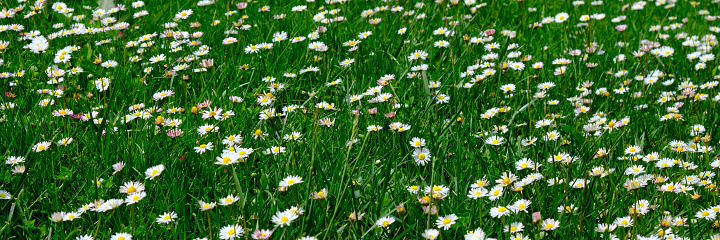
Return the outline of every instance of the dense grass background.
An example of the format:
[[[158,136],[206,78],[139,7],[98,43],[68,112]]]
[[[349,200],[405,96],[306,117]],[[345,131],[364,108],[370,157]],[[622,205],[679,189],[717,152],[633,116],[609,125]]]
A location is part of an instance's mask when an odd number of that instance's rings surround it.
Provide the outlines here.
[[[137,239],[166,239],[217,238],[221,227],[236,223],[247,229],[243,239],[256,229],[274,229],[275,240],[315,235],[319,239],[350,239],[369,238],[418,239],[425,229],[437,228],[436,217],[455,213],[460,219],[448,230],[441,230],[441,238],[457,239],[480,226],[491,238],[508,239],[512,234],[502,232],[502,226],[518,221],[525,225],[524,235],[536,239],[610,239],[594,230],[598,223],[612,223],[616,218],[629,216],[628,209],[637,200],[646,199],[654,206],[647,214],[634,217],[634,226],[611,232],[620,239],[672,232],[676,238],[707,239],[718,231],[711,220],[696,219],[696,211],[718,205],[716,186],[696,186],[686,193],[663,193],[656,190],[662,183],[633,190],[624,189],[626,167],[644,165],[647,173],[664,176],[674,183],[704,171],[719,172],[710,165],[718,153],[678,152],[668,146],[671,140],[692,141],[691,125],[703,124],[710,142],[694,139],[702,145],[716,146],[718,118],[716,90],[695,87],[697,93],[708,94],[708,100],[695,101],[693,96],[658,104],[661,92],[682,92],[677,88],[686,80],[698,86],[713,81],[718,66],[713,59],[700,71],[685,56],[697,48],[681,46],[684,39],[674,39],[679,32],[703,38],[717,22],[705,20],[718,12],[717,3],[679,1],[671,8],[650,2],[641,10],[624,9],[633,2],[606,1],[601,5],[575,5],[569,1],[488,1],[474,10],[462,3],[424,1],[425,7],[415,8],[416,1],[349,1],[345,4],[289,0],[248,2],[247,8],[238,10],[234,2],[219,1],[206,7],[190,1],[147,1],[144,7],[132,9],[130,1],[120,1],[128,10],[108,15],[130,24],[128,29],[54,38],[45,54],[30,53],[17,31],[0,31],[0,40],[11,42],[2,54],[1,72],[15,73],[24,69],[25,76],[2,79],[2,103],[14,103],[15,108],[1,110],[0,155],[26,157],[24,174],[12,174],[9,163],[0,174],[0,187],[13,197],[0,201],[0,239],[72,239],[87,234],[103,240],[118,232],[129,232]],[[212,50],[172,77],[163,72],[179,64],[175,59],[191,55],[199,46],[186,46],[179,52],[168,51],[173,39],[154,37],[155,44],[139,54],[124,44],[145,34],[164,32],[176,13],[191,8],[194,13],[171,30],[205,33],[198,41]],[[108,212],[86,212],[80,219],[56,223],[49,219],[54,212],[72,211],[97,199],[126,198],[117,189],[129,180],[145,183],[147,198]],[[545,177],[517,192],[506,187],[503,197],[495,201],[467,198],[471,185],[483,177],[493,183],[505,171],[522,178],[537,171]],[[459,75],[488,53],[481,44],[469,44],[463,37],[479,37],[487,29],[495,29],[496,73],[468,89],[460,87],[471,79]],[[50,10],[50,2],[33,17],[23,18],[33,3],[29,1],[14,18],[0,19],[0,25],[19,24],[48,36],[57,22],[68,28],[77,21]],[[271,107],[260,106],[254,99],[269,91],[262,77],[273,76],[287,88],[273,94],[275,111],[292,104],[305,107],[285,116],[258,121],[258,112]],[[245,161],[228,167],[213,164],[223,149],[222,138],[235,133],[245,138],[240,146],[256,150]],[[640,146],[642,155],[657,151],[661,157],[696,164],[697,169],[655,167],[655,162],[621,160],[628,145]],[[423,214],[417,195],[405,190],[408,185],[449,187],[449,196],[434,202],[438,215]],[[393,94],[386,103],[348,102],[349,96],[363,93],[387,73],[396,76],[381,92]],[[306,36],[320,27],[328,28],[317,40],[275,42],[273,49],[247,55],[243,50],[247,45],[272,42],[273,32],[286,31],[289,37]],[[597,136],[586,135],[583,127],[599,111],[609,120],[630,117],[629,125]],[[184,114],[153,113],[151,118],[121,123],[130,106],[141,103],[163,109],[184,108]],[[236,112],[228,121],[204,120],[191,109],[206,100],[213,106]],[[672,57],[632,56],[644,38],[675,49]],[[490,208],[510,205],[520,198],[532,201],[528,212],[492,219]],[[414,148],[407,143],[414,137],[424,138],[434,160],[419,167],[412,158]],[[99,106],[97,118],[105,119],[101,124],[64,117],[52,117],[52,111],[65,108],[84,114]],[[306,211],[288,227],[274,227],[272,215],[296,205]],[[574,103],[565,99],[581,95],[576,88],[591,80],[588,113],[576,115]],[[64,76],[64,82],[52,86],[44,70],[53,64],[62,69],[82,67],[85,73]],[[87,26],[102,26],[89,15],[98,5],[93,2],[67,2]],[[181,119],[182,136],[171,138],[153,123],[157,117]],[[502,69],[502,64],[513,50],[532,57],[523,70]],[[232,193],[241,199],[234,204],[200,212],[198,201],[215,201]],[[326,24],[311,20],[316,13],[336,9],[348,20]],[[54,89],[59,86],[67,88],[52,106],[42,107],[36,103],[51,96],[35,93],[40,89]],[[532,219],[532,212],[541,212],[542,218],[560,220],[560,228],[545,232]],[[80,46],[68,63],[54,64],[55,51],[71,45]],[[674,102],[682,102],[683,121],[659,121]],[[628,80],[655,70],[665,73],[654,86]],[[535,29],[527,26],[566,11],[570,18],[564,23],[548,23]],[[302,177],[305,182],[280,192],[278,183],[290,174]],[[352,53],[341,44],[366,31],[373,31]],[[650,26],[679,23],[688,18],[680,29],[658,31],[671,37],[661,40]],[[535,170],[516,170],[515,161],[525,157],[544,165]],[[365,19],[360,12],[382,6],[404,6],[402,12],[380,11]],[[145,169],[162,163],[167,170],[153,180],[145,179]],[[561,152],[578,158],[571,164],[551,163],[546,160]],[[564,75],[554,76],[556,58],[572,59]],[[555,82],[544,99],[533,100],[539,83]],[[606,177],[592,177],[587,173],[594,165],[616,170]],[[180,218],[169,224],[156,224],[155,219],[164,212],[175,212]],[[153,72],[143,73],[148,58],[163,53],[168,60],[153,64]],[[108,91],[99,92],[92,82],[101,76],[112,80]],[[588,26],[578,26],[580,15],[607,14],[603,20],[590,20]],[[685,226],[662,225],[664,216],[687,218]],[[375,226],[376,219],[391,215],[397,222],[382,230]],[[196,129],[206,123],[219,127],[219,131],[200,137]],[[490,134],[504,137],[507,141],[497,147],[483,143]],[[408,132],[388,131],[391,121],[412,125]],[[411,66],[429,64],[419,77],[407,79]],[[307,49],[309,42],[321,41],[330,48],[323,53]],[[214,59],[214,65],[205,72],[193,72],[203,59]],[[429,53],[426,60],[409,61],[407,56],[419,49]],[[286,154],[266,155],[261,152],[272,146],[286,146]],[[198,155],[192,148],[210,141],[216,149]],[[175,96],[154,102],[153,93],[173,89]],[[54,142],[48,151],[34,152],[32,146],[41,141]],[[117,68],[104,68],[93,63],[96,59],[118,61]],[[509,108],[490,119],[480,117],[490,108]],[[543,135],[556,129],[562,136],[556,141],[542,141]],[[588,179],[587,187],[576,189],[566,184],[575,179]],[[282,76],[312,66],[321,69],[289,78]],[[251,28],[226,35],[240,19]],[[512,82],[517,88],[510,98],[499,87]],[[336,111],[318,109],[314,105],[324,101],[335,104]],[[303,136],[297,141],[284,141],[283,136],[297,130]],[[521,140],[532,135],[540,139],[534,146],[522,146]],[[440,26],[455,31],[453,36],[432,35]],[[534,128],[535,121],[553,118],[553,126]],[[450,96],[448,104],[436,104],[435,92]],[[312,193],[327,188],[327,200],[312,199]],[[350,212],[366,213],[360,222],[348,221]],[[66,136],[75,140],[66,147],[53,144]],[[127,166],[114,176],[112,165],[121,161]],[[323,118],[335,119],[333,127],[316,125]],[[548,187],[547,179],[562,178],[566,183]],[[349,67],[339,67],[339,62],[351,57],[356,61]],[[438,39],[450,42],[449,48],[432,47]],[[557,208],[572,205],[578,210],[560,214]],[[597,52],[584,54],[589,43],[597,43]],[[135,19],[131,14],[144,9],[151,14]],[[593,158],[599,148],[607,149],[607,157]],[[292,6],[307,5],[307,11],[291,12]],[[617,24],[609,20],[622,14],[628,19]],[[4,0],[2,7],[14,8],[21,4]],[[237,43],[222,45],[228,35],[238,39]],[[595,95],[596,89],[607,88],[610,96]],[[428,89],[429,81],[441,81],[440,88]],[[366,131],[369,125],[383,126],[383,131]],[[503,29],[516,32],[513,38],[501,35]],[[614,62],[616,55],[625,53],[627,61]],[[623,33],[614,29],[620,23],[629,25]],[[325,83],[341,78],[343,83],[327,87]],[[629,90],[622,95],[611,91],[622,86]],[[135,55],[143,56],[142,64],[129,61]],[[567,54],[572,49],[584,51],[579,57]],[[507,125],[507,132],[493,131],[495,126]],[[532,69],[534,62],[544,62],[544,69]],[[375,26],[367,22],[372,17],[383,20]],[[615,77],[613,73],[627,69],[627,76]],[[240,96],[244,102],[231,102],[229,96]],[[393,111],[397,113],[392,120],[382,115]],[[94,43],[106,39],[114,41],[98,46]],[[658,83],[675,78],[669,87]],[[588,62],[599,63],[597,68],[585,67]],[[547,100],[559,100],[559,105],[548,105]],[[200,28],[190,28],[191,22],[200,22]],[[285,19],[274,19],[275,14],[286,14]],[[507,50],[509,44],[518,44],[520,48]],[[257,12],[267,4],[270,12]],[[258,130],[267,136],[255,138]],[[407,34],[396,34],[404,26]],[[647,103],[647,109],[634,108]]]

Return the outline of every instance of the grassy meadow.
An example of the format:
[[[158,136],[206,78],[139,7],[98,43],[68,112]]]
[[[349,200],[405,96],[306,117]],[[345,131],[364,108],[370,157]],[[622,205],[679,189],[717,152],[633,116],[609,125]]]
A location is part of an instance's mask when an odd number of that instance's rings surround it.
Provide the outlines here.
[[[0,239],[124,240],[141,239],[434,239],[501,240],[584,239],[653,240],[667,239],[720,240],[720,222],[718,141],[720,65],[715,59],[720,20],[720,1],[657,0],[653,1],[431,0],[323,0],[61,1],[0,0],[0,158],[5,162],[0,170]]]

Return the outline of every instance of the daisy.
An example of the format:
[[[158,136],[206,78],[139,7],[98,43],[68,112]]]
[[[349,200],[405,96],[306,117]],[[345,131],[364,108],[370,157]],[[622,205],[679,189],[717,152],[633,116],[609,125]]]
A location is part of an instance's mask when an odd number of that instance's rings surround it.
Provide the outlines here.
[[[200,136],[203,136],[210,132],[216,132],[220,129],[212,124],[205,124],[198,127],[197,131]]]
[[[202,116],[203,119],[214,118],[217,120],[220,120],[218,119],[221,114],[223,110],[222,108],[207,108],[209,109],[201,112]]]
[[[420,188],[416,185],[411,185],[413,186],[406,186],[406,190],[412,194],[416,194],[418,193]]]
[[[171,90],[163,90],[163,91],[156,93],[153,95],[153,99],[156,101],[162,100],[162,99],[173,96],[174,94],[175,93]]]
[[[441,185],[435,185],[431,187],[430,186],[426,186],[423,190],[424,193],[427,194],[431,194],[434,196],[435,194],[439,194],[444,196],[448,195],[450,190],[448,187]]]
[[[147,169],[145,172],[146,178],[152,180],[158,176],[163,172],[165,168],[163,164],[160,164]]]
[[[495,146],[503,144],[505,139],[503,137],[499,136],[492,136],[485,140],[485,144],[487,144]]]
[[[450,97],[444,94],[438,94],[436,97],[436,104],[444,104],[449,102],[450,98]]]
[[[267,149],[262,153],[266,154],[270,154],[277,155],[281,153],[285,153],[285,147],[273,146],[271,146],[271,147]]]
[[[508,232],[513,233],[522,232],[524,229],[524,225],[520,222],[514,222],[509,225],[505,225],[504,228],[503,232]]]
[[[439,228],[443,228],[444,230],[448,230],[452,225],[456,223],[456,220],[460,219],[454,214],[450,214],[443,217],[438,217],[437,221],[436,219],[436,224],[438,227]]]
[[[174,212],[166,212],[162,214],[157,218],[156,217],[156,222],[159,224],[167,224],[171,222],[175,221],[176,218],[178,218],[177,214]]]
[[[228,206],[234,203],[240,199],[240,197],[238,196],[234,196],[231,194],[227,196],[227,197],[219,199],[219,204],[223,206]]]
[[[618,218],[612,223],[618,226],[626,228],[628,227],[632,227],[634,221],[633,221],[632,217],[629,216]]]
[[[546,219],[541,222],[541,230],[546,231],[551,231],[556,229],[559,227],[560,223],[559,221],[552,219]]]
[[[377,220],[375,224],[377,226],[380,228],[383,228],[390,227],[388,226],[395,222],[395,220],[393,217],[389,217],[383,217]]]
[[[133,193],[126,197],[125,201],[127,205],[130,205],[138,202],[143,199],[147,196],[147,193],[143,192],[139,192],[137,193]]]
[[[254,150],[250,148],[238,148],[235,152],[240,156],[239,161],[243,161],[243,159],[247,158],[250,154],[254,152]]]
[[[58,141],[56,144],[60,146],[65,146],[71,143],[72,143],[73,139],[74,138],[65,137],[67,138],[64,138]]]
[[[503,196],[503,186],[501,185],[496,185],[490,190],[487,196],[488,196],[491,201],[494,201],[498,199]]]
[[[292,222],[294,220],[298,218],[297,214],[291,211],[285,211],[281,212],[277,212],[271,219],[274,224],[278,227],[280,227],[289,226]]]
[[[560,12],[562,13],[558,13],[555,17],[554,22],[559,23],[561,23],[565,21],[569,18],[569,14],[568,14],[564,12]]]
[[[206,211],[212,209],[216,206],[216,203],[214,202],[210,202],[208,203],[200,200],[198,203],[199,203],[200,209],[202,211]]]
[[[328,192],[329,191],[325,188],[324,188],[317,192],[313,192],[313,199],[317,199],[319,200],[327,198]]]
[[[254,239],[268,239],[272,236],[273,232],[271,230],[261,229],[257,229],[259,230],[255,230],[255,232],[251,234],[251,237]]]
[[[302,177],[290,175],[282,180],[279,184],[279,186],[284,187],[288,187],[296,184],[303,183]]]
[[[423,232],[422,237],[426,239],[433,240],[439,237],[439,230],[435,229],[427,229]]]
[[[412,156],[417,164],[421,166],[423,166],[429,162],[432,158],[432,157],[428,149],[423,147],[424,148],[416,148],[413,152]]]
[[[244,229],[239,225],[229,225],[220,229],[219,236],[220,239],[233,239],[241,237],[244,231]]]
[[[90,235],[83,235],[76,237],[76,240],[94,240],[94,238]]]
[[[77,212],[67,212],[63,217],[63,221],[71,221],[75,219],[80,218],[80,215],[83,213]]]
[[[525,199],[521,199],[517,201],[514,204],[509,207],[513,212],[517,213],[521,211],[526,213],[529,206],[531,203],[531,201]]]
[[[113,175],[123,170],[125,165],[125,163],[121,161],[121,162],[116,163],[113,165],[112,166],[113,170],[114,170],[112,174]]]
[[[211,142],[207,142],[209,143],[198,145],[200,146],[194,147],[195,152],[199,153],[200,154],[204,153],[204,152],[209,150],[213,150],[213,143]]]
[[[0,190],[0,199],[11,199],[11,194],[9,192],[4,190]]]
[[[139,182],[125,182],[124,185],[119,188],[119,192],[121,193],[132,194],[142,192],[145,190],[145,185]]]
[[[35,152],[39,152],[47,150],[50,147],[51,143],[46,141],[42,142],[40,142],[34,145],[32,148]]]
[[[507,216],[511,213],[510,209],[507,208],[503,206],[498,206],[500,207],[494,207],[490,209],[490,213],[491,217],[498,218],[505,216]]]
[[[467,196],[472,199],[477,199],[487,196],[488,192],[489,191],[484,188],[481,187],[477,188],[472,188],[469,192]]]
[[[625,154],[632,155],[634,155],[640,152],[642,150],[637,146],[636,146],[630,145],[632,146],[628,146],[625,150]]]
[[[130,234],[126,233],[122,232],[124,233],[115,233],[115,234],[111,236],[110,240],[132,240],[132,236]]]
[[[718,213],[711,208],[707,208],[709,209],[702,209],[698,211],[695,215],[696,219],[697,218],[708,220],[713,220],[716,218],[717,214]]]
[[[25,162],[25,158],[24,157],[12,156],[8,156],[6,162],[4,163],[11,165],[17,165],[17,164]]]
[[[238,159],[240,159],[240,155],[234,152],[223,152],[220,156],[216,157],[217,162],[216,160],[215,164],[220,165],[228,165],[233,164],[238,162]]]
[[[425,140],[421,138],[415,137],[413,137],[409,143],[412,147],[419,148],[425,146]]]

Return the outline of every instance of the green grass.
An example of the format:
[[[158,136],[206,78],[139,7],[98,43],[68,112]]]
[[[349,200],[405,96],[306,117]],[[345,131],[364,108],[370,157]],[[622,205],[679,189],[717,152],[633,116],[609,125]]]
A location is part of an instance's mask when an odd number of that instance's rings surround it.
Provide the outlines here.
[[[225,225],[242,226],[240,239],[248,239],[256,229],[272,229],[272,239],[298,239],[307,235],[322,239],[420,239],[425,229],[439,229],[439,239],[459,239],[480,227],[488,238],[515,239],[516,234],[503,232],[503,226],[516,222],[525,225],[521,235],[530,239],[611,239],[611,235],[598,233],[596,227],[629,216],[633,226],[615,228],[612,238],[635,239],[673,235],[674,239],[718,239],[720,222],[695,217],[704,210],[718,205],[717,169],[710,164],[717,160],[718,118],[716,59],[708,59],[704,68],[695,70],[700,59],[689,60],[687,56],[700,49],[682,44],[696,35],[696,44],[709,46],[705,54],[714,54],[718,42],[710,28],[718,22],[705,19],[720,10],[717,3],[678,1],[672,8],[649,2],[640,10],[632,10],[633,1],[575,5],[570,1],[487,1],[473,8],[462,3],[426,1],[419,9],[414,1],[373,1],[351,0],[343,4],[289,0],[249,2],[244,10],[226,1],[199,7],[196,1],[148,1],[144,7],[133,8],[130,1],[120,1],[128,10],[105,15],[130,24],[126,29],[49,38],[58,22],[68,31],[76,22],[97,28],[103,25],[91,17],[96,1],[66,3],[86,18],[76,21],[45,6],[36,15],[26,18],[34,3],[30,2],[12,18],[0,19],[0,25],[22,24],[24,31],[0,31],[0,40],[9,42],[1,56],[0,72],[13,77],[1,78],[0,158],[24,157],[25,163],[6,164],[0,172],[0,190],[7,191],[8,199],[0,199],[0,239],[79,239],[84,235],[107,240],[117,233],[130,233],[134,239],[217,239]],[[142,182],[147,196],[136,203],[104,211],[88,211],[71,221],[51,221],[53,213],[72,212],[99,199],[126,199],[129,195],[118,190],[127,182]],[[529,176],[544,177],[515,190],[511,181],[497,200],[468,198],[473,184],[484,177],[489,191],[510,172],[519,180]],[[244,139],[234,147],[255,150],[240,162],[225,166],[216,164],[224,148],[223,139],[235,133]],[[160,38],[169,22],[178,22],[173,31],[202,32],[198,45],[181,44],[178,52],[170,49],[175,38]],[[350,103],[351,96],[365,93],[387,74],[395,75],[379,92],[391,94],[385,102],[371,103],[372,95]],[[36,30],[50,40],[44,53],[31,53],[23,34]],[[508,207],[522,198],[532,202],[525,211],[492,218],[491,208]],[[305,210],[287,226],[276,226],[271,217],[294,206]],[[203,102],[236,114],[225,120],[202,119]],[[132,105],[142,104],[163,109],[128,122],[122,121]],[[416,164],[411,138],[423,138],[430,156],[426,165]],[[60,83],[51,84],[46,69],[54,65],[66,71],[80,66],[84,73],[63,75]],[[202,212],[197,201],[216,202],[230,194],[240,197],[235,203]],[[204,44],[210,52],[186,63],[188,68],[169,75],[166,71],[181,64],[177,59],[193,55]],[[469,66],[491,62],[496,73],[485,76],[483,67],[466,77],[460,76]],[[98,113],[86,121],[69,116],[56,118],[52,112],[68,108],[76,114]],[[55,63],[56,53],[67,46],[78,46],[67,63]],[[125,47],[127,43],[154,32],[152,47]],[[563,12],[569,15],[566,22],[527,27]],[[440,184],[448,193],[435,200],[421,189]],[[494,40],[476,45],[467,41],[492,28]],[[297,110],[260,121],[262,111],[273,108],[277,114],[293,104]],[[248,45],[272,42],[272,49],[250,54],[243,51]],[[659,191],[669,183],[687,183],[693,190],[670,192]],[[446,231],[436,224],[438,218],[453,214],[459,218]],[[555,75],[554,59],[571,59],[564,74]],[[518,171],[515,163],[525,157],[542,166]],[[161,164],[166,168],[158,177],[145,179],[146,169]],[[647,200],[646,213],[633,215],[629,210],[639,200]],[[291,174],[304,181],[284,189],[278,184]],[[159,215],[173,211],[178,217],[168,224],[155,223]],[[157,118],[182,120],[178,127],[155,125]],[[326,23],[312,21],[322,11],[328,19],[344,17],[345,21]],[[305,37],[324,26],[317,39],[290,43],[294,37]],[[273,77],[285,87],[271,94],[267,77]],[[544,98],[536,98],[539,84],[548,82],[557,85],[546,90]],[[197,127],[213,123],[219,130],[200,136]],[[643,56],[634,56],[644,43],[643,39],[656,42]],[[542,221],[552,219],[561,222],[555,230],[544,231]],[[606,14],[603,19],[592,19],[579,27],[581,15]],[[668,57],[651,54],[663,45],[675,51]],[[155,101],[152,94],[171,89],[175,95]],[[190,8],[195,12],[186,19],[173,20],[175,14]],[[100,78],[109,78],[110,86],[102,92],[94,82]],[[58,98],[38,91],[63,87],[64,91]],[[394,121],[412,126],[408,131],[389,130]],[[425,59],[411,60],[407,57],[419,49],[428,53]],[[211,141],[215,148],[200,154],[193,149]],[[386,216],[396,220],[383,229],[375,222]],[[285,31],[289,40],[273,42],[273,33]],[[645,172],[636,176],[624,173],[635,166],[643,166]],[[327,51],[307,49],[312,42],[324,42]],[[607,129],[590,132],[584,127],[592,121]],[[39,153],[32,147],[45,140],[53,144]],[[563,152],[576,161],[549,161]],[[205,71],[195,72],[207,58],[215,63]],[[484,143],[491,136],[504,137],[498,146]],[[286,148],[278,155],[262,153],[275,146]],[[262,107],[256,100],[264,95],[274,102]],[[618,128],[607,123],[628,118],[629,123]],[[627,189],[632,180],[648,184],[637,189]],[[115,60],[119,66],[105,69],[99,63]],[[596,166],[608,171],[606,176],[592,176]],[[124,162],[125,168],[113,175],[113,164]],[[148,59],[163,53],[166,59],[152,64]],[[342,43],[360,39],[355,51]],[[348,219],[353,212],[365,214],[358,222]],[[315,107],[320,102],[334,104],[334,110]],[[508,61],[524,62],[524,70],[515,69]],[[285,134],[301,133],[298,140],[284,140]],[[67,136],[74,140],[65,147],[56,143]],[[165,133],[172,129],[184,132],[173,139]],[[388,8],[363,18],[364,10]],[[441,26],[455,34],[433,35]],[[21,4],[4,0],[1,6],[16,8]],[[535,127],[538,120],[551,119],[549,126]],[[42,99],[54,99],[54,105],[38,106]],[[331,126],[318,125],[321,118],[335,121]],[[448,42],[446,49],[433,46],[440,39]],[[557,131],[557,140],[543,140],[552,131]],[[521,144],[528,137],[538,138],[533,145]],[[656,152],[657,159],[643,162],[642,158]],[[627,19],[613,24],[610,20],[623,14]],[[450,98],[448,103],[438,103],[440,93]],[[139,10],[148,10],[148,16],[132,17]],[[355,59],[347,68],[339,65],[345,59]],[[467,89],[473,74],[481,80]],[[368,30],[373,34],[363,40],[357,35]],[[296,12],[291,8],[305,4],[308,10]],[[666,168],[657,167],[665,160],[676,165]],[[326,188],[326,199],[312,197]],[[237,43],[221,44],[228,37],[236,37]],[[309,67],[318,67],[318,72],[299,73]],[[497,59],[482,60],[489,53],[497,53]],[[420,64],[427,64],[427,70],[411,71]],[[382,131],[368,131],[370,125],[382,126]],[[515,91],[504,92],[506,84],[514,84]],[[171,107],[182,108],[177,114],[166,113]],[[694,125],[702,125],[705,131],[695,134]],[[494,43],[500,47],[487,51],[486,43]],[[25,166],[23,173],[12,173],[16,166]],[[548,179],[563,180],[562,184],[549,185]],[[642,83],[646,78],[656,78],[655,84]],[[408,186],[419,186],[419,193],[409,191]],[[681,28],[668,29],[674,23],[683,23]],[[539,61],[545,65],[538,70],[532,66]],[[141,56],[140,62],[131,62],[131,56]],[[249,30],[232,25],[241,21]],[[376,26],[368,21],[377,18],[382,19]],[[626,23],[625,32],[614,28]],[[712,146],[709,152],[693,150]],[[577,114],[580,104],[588,111]],[[341,78],[339,85],[325,84]],[[625,151],[637,147],[635,156]],[[570,185],[584,179],[584,186]],[[557,211],[571,205],[573,211]],[[267,4],[269,12],[257,11]],[[95,45],[106,38],[113,42]],[[438,211],[427,215],[423,208]],[[389,10],[402,5],[402,12]],[[230,96],[244,99],[233,103]],[[625,61],[615,61],[623,53]]]

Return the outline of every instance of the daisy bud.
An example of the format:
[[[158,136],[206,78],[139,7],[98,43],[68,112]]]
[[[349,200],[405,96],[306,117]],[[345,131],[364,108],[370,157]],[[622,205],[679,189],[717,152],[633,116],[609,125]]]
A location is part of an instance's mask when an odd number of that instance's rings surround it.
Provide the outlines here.
[[[86,94],[87,99],[88,98],[92,98],[93,96],[93,94],[89,92]]]
[[[436,205],[431,205],[433,206],[422,206],[423,211],[425,214],[436,215],[437,213],[437,209]]]
[[[163,117],[161,116],[157,116],[156,119],[155,124],[159,125],[163,123],[164,121]]]
[[[191,110],[191,113],[194,114],[198,114],[198,108],[195,106],[193,106]]]
[[[533,223],[535,223],[541,220],[542,219],[541,212],[534,212],[532,215],[532,219]]]
[[[615,27],[616,30],[622,32],[627,29],[628,26],[624,24],[620,25],[619,25]]]
[[[386,114],[384,114],[385,117],[389,119],[393,119],[394,118],[396,113],[393,111],[394,112],[390,112]]]
[[[397,212],[401,214],[405,212],[405,208],[403,203],[402,203],[397,206],[396,207]]]
[[[372,108],[367,110],[368,114],[369,114],[373,115],[377,113],[377,108]]]
[[[183,75],[182,78],[182,80],[187,81],[189,80],[189,76],[187,75]]]

